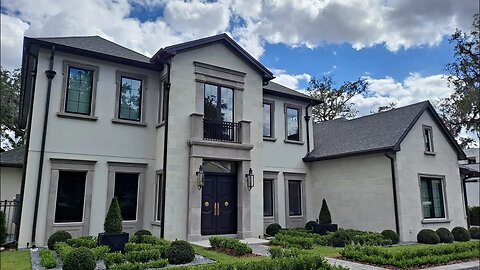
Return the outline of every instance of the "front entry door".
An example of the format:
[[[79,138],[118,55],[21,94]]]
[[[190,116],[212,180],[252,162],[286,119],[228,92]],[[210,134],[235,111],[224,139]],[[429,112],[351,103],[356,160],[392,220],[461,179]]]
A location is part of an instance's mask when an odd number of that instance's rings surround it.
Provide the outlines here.
[[[231,234],[237,233],[237,198],[236,179],[235,175],[225,174],[213,174],[205,173],[205,181],[202,190],[202,203],[201,226],[201,234],[204,235]]]

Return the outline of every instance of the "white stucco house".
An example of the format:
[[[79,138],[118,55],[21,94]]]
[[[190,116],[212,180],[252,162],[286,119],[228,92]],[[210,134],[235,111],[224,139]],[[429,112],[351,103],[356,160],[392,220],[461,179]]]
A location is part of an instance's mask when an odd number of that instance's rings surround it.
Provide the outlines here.
[[[314,125],[310,119],[312,107],[321,101],[272,82],[273,74],[224,33],[163,48],[150,58],[99,37],[24,38],[21,124],[27,130],[24,188],[18,246],[43,245],[50,234],[57,230],[67,230],[75,236],[96,234],[103,231],[103,221],[112,196],[119,198],[125,231],[130,233],[142,228],[151,230],[154,234],[169,239],[201,240],[215,234],[240,238],[263,237],[265,225],[276,221],[285,227],[303,227],[306,221],[317,219],[322,197],[327,199],[334,221],[340,226],[370,230],[397,229],[404,241],[412,240],[420,228],[466,226],[466,220],[457,161],[465,155],[442,124],[431,105],[426,102],[351,121],[338,120]],[[353,129],[328,129],[336,123],[352,124]]]
[[[7,151],[0,153],[0,201],[11,201],[19,197],[21,191],[21,187],[23,171],[23,163],[25,152],[25,146],[20,146],[20,147]]]

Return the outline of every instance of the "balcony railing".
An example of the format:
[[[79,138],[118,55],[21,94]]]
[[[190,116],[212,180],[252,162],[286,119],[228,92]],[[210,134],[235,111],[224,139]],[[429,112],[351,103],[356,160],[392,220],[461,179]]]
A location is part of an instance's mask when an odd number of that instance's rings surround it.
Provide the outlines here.
[[[222,141],[225,142],[241,143],[241,123],[228,122],[207,120],[208,119],[203,119],[203,130],[204,128],[203,137],[206,140]]]

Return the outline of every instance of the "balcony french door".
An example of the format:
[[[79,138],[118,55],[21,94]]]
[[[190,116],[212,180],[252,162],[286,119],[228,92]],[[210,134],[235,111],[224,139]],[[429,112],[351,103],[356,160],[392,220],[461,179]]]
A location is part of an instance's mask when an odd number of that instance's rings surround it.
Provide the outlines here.
[[[233,122],[234,117],[233,110],[234,102],[233,89],[215,85],[205,84],[204,93],[204,139],[234,142],[238,142],[239,131],[240,125]]]

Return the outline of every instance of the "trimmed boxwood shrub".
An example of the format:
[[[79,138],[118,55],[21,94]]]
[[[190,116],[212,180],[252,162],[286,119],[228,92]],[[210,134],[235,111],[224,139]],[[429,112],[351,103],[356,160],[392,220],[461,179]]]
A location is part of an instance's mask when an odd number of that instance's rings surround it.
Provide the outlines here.
[[[107,253],[105,256],[104,261],[108,269],[110,269],[112,265],[119,264],[121,264],[125,262],[125,259],[123,254],[119,252],[114,252],[112,253]]]
[[[454,237],[452,233],[446,228],[440,228],[436,230],[436,232],[439,237],[441,243],[451,243],[454,241]]]
[[[79,247],[94,248],[98,246],[98,240],[91,236],[81,236],[81,237],[69,239],[65,242],[68,244],[72,246],[73,247]]]
[[[138,230],[138,231],[134,233],[134,236],[140,237],[141,236],[147,235],[152,236],[152,234],[149,230],[141,229],[143,230]]]
[[[7,231],[6,224],[6,220],[5,215],[3,211],[0,211],[0,245],[4,243],[5,243],[6,239],[6,229]]]
[[[305,229],[310,230],[310,231],[313,230],[313,226],[316,224],[319,224],[315,221],[308,221],[305,226]]]
[[[158,260],[160,257],[160,251],[156,249],[151,249],[153,250],[149,250],[131,251],[127,253],[126,253],[125,257],[127,261],[132,262],[141,262],[143,263]]]
[[[72,238],[71,234],[65,231],[59,230],[51,235],[48,239],[47,241],[47,245],[50,250],[53,250],[56,242],[67,242],[67,240]]]
[[[399,235],[395,232],[392,230],[385,230],[381,232],[382,236],[386,239],[387,239],[391,240],[392,244],[397,244],[399,241]]]
[[[92,253],[89,249],[84,247],[80,247],[73,250],[68,254],[65,261],[64,262],[63,266],[63,270],[94,270],[96,266],[96,261],[95,261]]]
[[[462,227],[454,227],[456,228],[452,229],[452,233],[455,241],[464,242],[469,241],[471,238],[469,231]]]
[[[480,239],[480,228],[478,227],[470,227],[472,228],[468,228],[470,229],[468,230],[472,239]]]
[[[57,253],[63,262],[64,261],[65,261],[68,255],[74,248],[64,242],[58,242],[54,244],[54,249]]]
[[[297,248],[293,248],[285,249],[280,247],[274,246],[273,246],[269,248],[270,257],[273,259],[289,257],[297,257],[301,254],[301,250]]]
[[[418,243],[431,244],[438,244],[440,241],[440,239],[436,232],[430,229],[422,229],[417,235],[417,241]]]
[[[266,234],[270,236],[274,236],[283,228],[277,223],[271,223],[273,224],[269,224],[266,229]]]
[[[226,250],[236,256],[241,256],[252,253],[252,249],[246,244],[241,242],[237,239],[230,238],[224,237],[210,237],[209,239],[210,245],[211,245],[213,249],[222,250]]]
[[[195,253],[193,248],[190,243],[187,242],[182,240],[178,240],[172,242],[167,252],[168,260],[169,264],[183,264],[191,262],[195,257]]]
[[[118,203],[118,201],[116,197],[114,197],[111,202],[109,209],[105,218],[104,225],[104,230],[106,234],[120,234],[122,231],[122,219],[120,207]]]
[[[325,199],[323,199],[322,202],[321,210],[320,210],[318,223],[321,224],[330,224],[332,223],[331,216],[327,203]]]
[[[334,233],[332,238],[331,241],[333,247],[344,247],[352,241],[351,237],[347,231],[343,230],[340,230]]]

